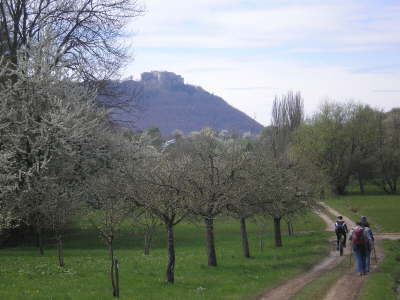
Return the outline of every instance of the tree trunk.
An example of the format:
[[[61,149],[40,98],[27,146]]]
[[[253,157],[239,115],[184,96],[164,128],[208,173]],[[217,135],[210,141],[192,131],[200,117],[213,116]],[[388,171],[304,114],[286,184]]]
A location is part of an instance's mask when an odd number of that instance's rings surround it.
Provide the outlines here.
[[[43,239],[42,232],[42,231],[41,227],[38,227],[37,230],[38,248],[39,246],[40,255],[44,255]]]
[[[248,236],[246,228],[246,219],[244,218],[240,218],[240,226],[242,242],[243,253],[244,257],[249,258],[250,258],[249,244],[248,240]]]
[[[144,236],[144,255],[149,255],[151,246],[152,238],[152,234],[148,232],[146,232]]]
[[[56,238],[57,240],[57,245],[58,255],[59,265],[60,267],[64,267],[65,266],[64,261],[63,245],[62,240],[62,236],[59,234],[58,233]]]
[[[113,295],[114,297],[118,297],[119,292],[118,291],[115,278],[115,261],[114,256],[113,241],[113,237],[110,237],[109,242],[108,240],[109,248],[109,253],[111,262],[110,271],[110,275],[112,286],[113,291]]]
[[[281,228],[281,217],[274,217],[274,227],[275,245],[277,247],[282,247],[282,243]]]
[[[293,222],[290,222],[290,226],[292,235],[296,234],[295,233],[294,231]]]
[[[397,177],[393,176],[392,176],[389,181],[390,193],[392,194],[396,194],[397,190]]]
[[[166,282],[169,283],[174,283],[174,277],[175,259],[174,238],[173,225],[172,221],[168,220],[170,221],[165,221],[165,223],[167,234],[167,242],[168,260],[166,272]]]
[[[293,234],[292,230],[291,221],[289,221],[291,220],[287,221],[288,235],[291,236]]]
[[[344,185],[336,185],[334,191],[335,194],[339,195],[343,195],[345,194],[346,186]]]
[[[361,194],[365,194],[365,189],[363,180],[361,176],[359,174],[358,178],[360,191]]]
[[[115,287],[116,285],[115,297],[119,297],[120,296],[119,281],[119,263],[117,259],[114,260],[115,278]]]
[[[217,266],[217,261],[215,249],[214,235],[213,220],[212,218],[204,218],[205,223],[206,227],[206,242],[207,250],[208,262],[208,266]]]
[[[320,191],[320,200],[323,200],[321,201],[325,200],[325,190],[322,188]]]

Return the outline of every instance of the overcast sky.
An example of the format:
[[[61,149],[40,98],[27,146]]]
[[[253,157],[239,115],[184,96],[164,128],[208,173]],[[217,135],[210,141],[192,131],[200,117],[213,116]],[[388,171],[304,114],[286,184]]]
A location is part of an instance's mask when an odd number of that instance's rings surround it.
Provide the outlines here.
[[[186,83],[197,85],[223,98],[229,103],[265,125],[269,123],[273,98],[290,90],[302,92],[307,115],[315,112],[322,101],[327,98],[339,101],[352,100],[387,110],[400,104],[400,0],[370,0],[326,0],[322,1],[302,0],[247,0],[142,0],[146,7],[146,14],[130,24],[131,35],[129,41],[133,48],[134,59],[124,71],[124,76],[139,77],[142,72],[154,70],[174,72],[184,77]]]

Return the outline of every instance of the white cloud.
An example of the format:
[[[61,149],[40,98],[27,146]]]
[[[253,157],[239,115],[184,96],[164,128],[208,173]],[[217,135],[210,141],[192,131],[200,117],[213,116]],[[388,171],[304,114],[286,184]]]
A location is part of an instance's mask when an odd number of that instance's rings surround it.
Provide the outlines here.
[[[189,1],[173,0],[166,1],[154,0],[147,0],[147,14],[132,24],[132,29],[137,33],[136,40],[141,47],[174,47],[235,48],[281,46],[289,42],[299,41],[318,44],[327,48],[331,47],[338,48],[370,45],[384,47],[388,44],[400,43],[400,4],[392,5],[378,9],[376,6],[359,1],[326,1],[322,2],[298,1],[289,1],[289,4],[272,6],[267,4],[261,7],[243,7],[242,1],[232,0],[208,1],[193,0]]]

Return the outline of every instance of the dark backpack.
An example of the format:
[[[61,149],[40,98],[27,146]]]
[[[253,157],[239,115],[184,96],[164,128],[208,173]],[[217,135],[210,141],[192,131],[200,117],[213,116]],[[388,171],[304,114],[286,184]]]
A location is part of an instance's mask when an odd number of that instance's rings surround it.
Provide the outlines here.
[[[353,231],[351,239],[353,245],[360,246],[362,246],[366,245],[366,239],[365,235],[364,228],[360,227],[356,227]]]
[[[343,221],[337,221],[335,225],[335,228],[336,232],[341,232],[341,233],[345,232],[344,226],[345,222]]]

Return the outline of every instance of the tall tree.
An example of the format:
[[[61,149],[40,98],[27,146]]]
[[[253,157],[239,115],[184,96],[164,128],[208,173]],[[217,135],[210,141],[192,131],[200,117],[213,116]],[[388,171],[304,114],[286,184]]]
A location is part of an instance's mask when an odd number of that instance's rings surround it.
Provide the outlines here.
[[[56,66],[62,61],[69,61],[64,67],[72,71],[83,80],[88,80],[108,78],[116,73],[127,56],[121,38],[128,21],[142,14],[143,10],[135,0],[0,0],[0,15],[3,32],[2,38],[5,42],[10,59],[13,65],[19,65],[18,50],[30,48],[32,43],[42,39],[42,36],[49,32],[53,33],[53,42],[56,58],[53,62]]]
[[[377,157],[378,165],[378,176],[377,181],[387,193],[397,193],[397,188],[398,180],[400,177],[400,109],[396,108],[383,115],[380,121]]]
[[[279,176],[270,178],[270,182],[274,182],[274,187],[278,187],[275,193],[275,197],[272,201],[273,205],[269,205],[270,209],[269,212],[272,216],[274,221],[276,247],[282,246],[281,231],[281,217],[287,213],[287,198],[291,199],[293,192],[287,189],[294,188],[292,180],[292,173],[290,169],[295,163],[290,154],[290,148],[294,137],[294,133],[304,120],[304,113],[303,100],[300,93],[289,92],[280,98],[275,98],[272,109],[270,146],[272,153],[275,163],[272,168],[274,174]]]
[[[44,220],[42,211],[47,183],[52,184],[57,180],[62,181],[64,169],[59,168],[60,162],[70,161],[72,166],[78,166],[87,153],[82,150],[95,139],[95,132],[101,128],[106,119],[106,112],[98,109],[95,103],[95,94],[86,88],[72,81],[62,70],[53,67],[51,61],[56,58],[52,54],[51,36],[47,36],[30,48],[19,52],[19,64],[15,67],[6,67],[2,71],[17,75],[17,81],[3,83],[0,92],[2,103],[1,119],[8,125],[2,128],[0,151],[13,151],[13,174],[18,180],[14,198],[18,201],[12,201],[13,211],[17,214],[28,224],[35,227],[40,238]]]
[[[347,104],[343,104],[326,102],[322,106],[320,111],[314,115],[312,119],[298,131],[296,142],[296,148],[298,153],[302,153],[303,157],[307,157],[315,163],[319,168],[323,170],[330,179],[330,183],[335,193],[340,194],[344,194],[352,172],[352,165],[356,151],[356,141],[350,126],[351,121],[354,117],[354,113],[357,106],[351,103]]]
[[[364,186],[367,181],[372,182],[376,176],[376,171],[378,143],[380,133],[379,131],[381,127],[379,123],[382,118],[382,112],[373,109],[366,105],[357,104],[354,108],[354,112],[348,123],[348,129],[352,138],[352,146],[354,149],[354,153],[352,157],[350,168],[350,172],[356,179],[358,181],[361,193],[365,192]]]

